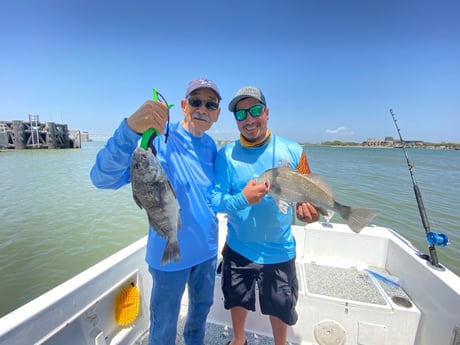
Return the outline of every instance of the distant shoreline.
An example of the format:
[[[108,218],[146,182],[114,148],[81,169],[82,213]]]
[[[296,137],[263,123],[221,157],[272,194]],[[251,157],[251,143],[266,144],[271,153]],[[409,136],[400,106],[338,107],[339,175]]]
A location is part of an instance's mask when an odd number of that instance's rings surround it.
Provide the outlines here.
[[[349,147],[360,148],[406,148],[440,150],[460,150],[460,143],[452,143],[444,142],[436,143],[420,141],[407,141],[403,144],[400,140],[387,139],[377,140],[369,139],[361,143],[355,142],[327,141],[320,143],[298,142],[302,146]],[[235,141],[236,140],[224,140],[214,139],[218,146],[222,146]]]
[[[369,149],[402,149],[403,147],[380,146],[374,146],[352,145],[332,145],[300,143],[301,146],[308,147],[323,147],[344,148]],[[448,150],[460,150],[460,144],[459,147],[442,147],[444,148],[436,147],[406,147],[406,149],[427,150],[437,150],[441,151]]]
[[[454,143],[429,143],[421,141],[413,142],[407,142],[403,144],[399,141],[391,141],[373,142],[353,143],[351,142],[343,143],[335,141],[333,142],[324,142],[319,144],[303,143],[299,143],[303,146],[316,146],[339,147],[364,148],[385,148],[394,149],[392,148],[400,149],[404,148],[411,149],[419,149],[442,150],[460,150],[460,144]]]

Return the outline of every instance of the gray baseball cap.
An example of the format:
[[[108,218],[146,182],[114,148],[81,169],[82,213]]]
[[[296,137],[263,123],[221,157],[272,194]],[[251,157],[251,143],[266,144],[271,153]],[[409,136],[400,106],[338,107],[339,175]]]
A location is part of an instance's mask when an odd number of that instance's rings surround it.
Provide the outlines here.
[[[228,108],[230,112],[234,112],[237,104],[239,101],[245,98],[254,98],[261,102],[262,104],[266,105],[266,102],[265,97],[261,90],[259,88],[251,86],[246,86],[239,89],[234,97],[229,104]]]

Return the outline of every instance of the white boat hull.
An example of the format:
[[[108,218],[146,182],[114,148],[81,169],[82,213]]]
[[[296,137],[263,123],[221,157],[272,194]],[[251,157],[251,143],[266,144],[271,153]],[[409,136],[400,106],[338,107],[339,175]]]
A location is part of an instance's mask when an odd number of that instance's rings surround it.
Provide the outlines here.
[[[416,249],[405,239],[390,229],[372,226],[364,228],[360,234],[355,234],[346,225],[314,223],[305,227],[293,226],[297,244],[297,265],[300,288],[297,309],[299,316],[297,324],[289,329],[289,341],[293,344],[312,345],[350,344],[375,345],[409,345],[460,344],[460,278],[449,270],[435,270],[416,254]],[[151,288],[151,278],[144,260],[146,240],[145,236],[140,240],[9,314],[0,319],[0,344],[92,344],[105,345],[146,343],[149,321],[149,299]],[[141,306],[139,316],[131,326],[123,327],[116,324],[114,316],[114,303],[117,293],[133,282],[141,292]],[[231,327],[230,314],[223,307],[220,278],[216,276],[215,301],[208,319],[210,323]],[[267,317],[257,311],[248,315],[247,326],[248,333],[270,336],[271,330]],[[364,270],[369,269],[388,274],[400,287],[377,278]],[[224,242],[226,229],[225,218],[220,216],[220,246]],[[182,313],[186,312],[187,298],[184,294]]]

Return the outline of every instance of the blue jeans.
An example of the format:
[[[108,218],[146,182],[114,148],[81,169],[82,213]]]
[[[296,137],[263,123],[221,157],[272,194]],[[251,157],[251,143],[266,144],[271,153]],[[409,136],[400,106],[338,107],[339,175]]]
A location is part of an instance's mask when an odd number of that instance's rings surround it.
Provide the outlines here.
[[[206,319],[213,302],[216,266],[216,257],[190,268],[178,271],[169,272],[158,270],[148,267],[153,279],[153,285],[150,304],[150,326],[149,345],[175,345],[177,329],[177,324],[182,296],[185,290],[186,284],[188,287],[188,299],[189,303],[185,325],[183,334],[186,345],[204,345],[206,323]]]

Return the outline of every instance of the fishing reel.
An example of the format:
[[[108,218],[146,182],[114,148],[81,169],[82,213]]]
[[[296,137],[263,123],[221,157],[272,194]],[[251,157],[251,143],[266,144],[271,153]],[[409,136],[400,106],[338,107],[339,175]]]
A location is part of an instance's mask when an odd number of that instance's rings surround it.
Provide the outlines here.
[[[443,247],[445,247],[449,242],[448,238],[445,234],[432,232],[431,231],[426,234],[426,236],[427,242],[432,246],[437,245]]]
[[[430,255],[419,252],[417,254],[419,257],[427,261],[427,264],[432,268],[441,271],[445,271],[445,267],[439,263],[438,257],[436,251],[435,246],[445,247],[449,242],[448,238],[445,234],[432,232],[430,231],[426,233],[426,238],[429,245],[429,249]]]

